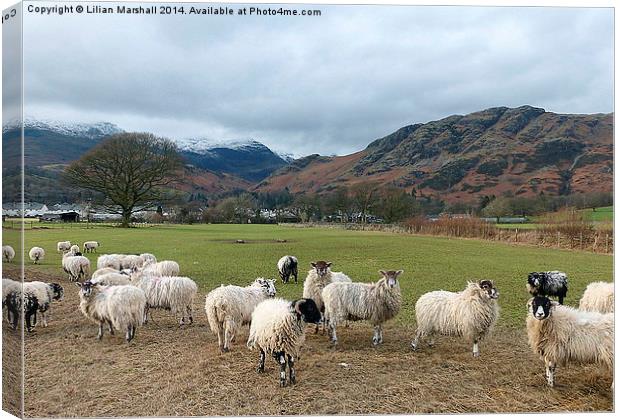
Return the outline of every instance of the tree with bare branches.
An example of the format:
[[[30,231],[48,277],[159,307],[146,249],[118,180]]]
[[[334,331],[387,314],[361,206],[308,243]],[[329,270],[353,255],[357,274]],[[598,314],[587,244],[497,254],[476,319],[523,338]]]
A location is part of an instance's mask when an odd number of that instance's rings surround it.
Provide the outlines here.
[[[157,204],[165,198],[164,188],[172,182],[182,167],[182,161],[176,146],[171,140],[148,133],[122,133],[111,136],[69,166],[64,173],[65,180],[75,186],[99,192],[103,197],[100,204],[109,212],[122,215],[122,227],[129,227],[132,214],[144,210]]]

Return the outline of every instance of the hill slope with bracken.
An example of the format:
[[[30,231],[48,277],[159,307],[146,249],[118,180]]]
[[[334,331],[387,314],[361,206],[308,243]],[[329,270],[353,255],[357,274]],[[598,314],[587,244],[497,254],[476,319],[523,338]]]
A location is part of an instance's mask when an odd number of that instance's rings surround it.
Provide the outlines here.
[[[456,115],[424,124],[409,125],[373,142],[364,150],[347,156],[329,157],[314,155],[296,160],[273,174],[254,188],[260,191],[275,191],[287,188],[292,192],[326,192],[341,185],[352,185],[370,181],[385,185],[392,185],[427,195],[439,195],[447,201],[472,201],[476,196],[511,193],[517,196],[550,195],[598,191],[613,191],[613,114],[595,114],[589,115],[557,114],[529,106],[516,108],[497,107],[466,115]]]

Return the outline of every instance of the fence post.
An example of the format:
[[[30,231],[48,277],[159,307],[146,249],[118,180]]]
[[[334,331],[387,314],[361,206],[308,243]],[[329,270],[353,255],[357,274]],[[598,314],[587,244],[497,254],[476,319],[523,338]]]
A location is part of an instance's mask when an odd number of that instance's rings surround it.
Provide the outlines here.
[[[557,247],[560,248],[560,231],[557,231]]]
[[[580,232],[580,249],[583,249],[583,232]]]
[[[609,235],[610,234],[606,233],[605,246],[605,252],[608,253],[609,253]]]
[[[515,228],[515,242],[518,242],[518,228]]]

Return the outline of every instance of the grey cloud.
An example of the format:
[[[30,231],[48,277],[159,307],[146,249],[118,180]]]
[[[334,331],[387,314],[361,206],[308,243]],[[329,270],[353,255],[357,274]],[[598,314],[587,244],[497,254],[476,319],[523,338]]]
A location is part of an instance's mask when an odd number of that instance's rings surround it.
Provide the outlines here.
[[[536,105],[555,112],[576,113],[612,112],[613,106],[613,9],[347,6],[316,6],[324,11],[320,18],[168,16],[146,17],[107,15],[26,16],[25,45],[26,112],[48,118],[81,120],[105,119],[131,130],[151,131],[174,138],[203,136],[219,139],[253,137],[277,149],[299,153],[343,154],[360,150],[371,141],[405,125],[496,106]]]

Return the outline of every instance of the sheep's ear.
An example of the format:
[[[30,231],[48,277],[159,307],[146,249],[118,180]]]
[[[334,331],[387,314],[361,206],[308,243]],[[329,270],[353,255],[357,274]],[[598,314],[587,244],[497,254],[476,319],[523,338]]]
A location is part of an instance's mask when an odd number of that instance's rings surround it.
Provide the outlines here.
[[[534,299],[533,297],[529,299],[527,303],[527,308],[531,308],[532,306],[532,304]]]
[[[75,282],[75,285],[79,287],[80,289],[82,287],[82,283],[80,282]]]
[[[316,263],[314,262],[312,262],[310,263],[312,267],[316,268]]]
[[[326,265],[326,267],[330,267],[332,264],[332,262],[327,262]]]
[[[382,270],[377,271],[382,275],[382,276],[387,277],[387,275],[386,271]]]
[[[395,273],[395,277],[396,277],[403,273],[405,271],[403,270],[397,270]]]

